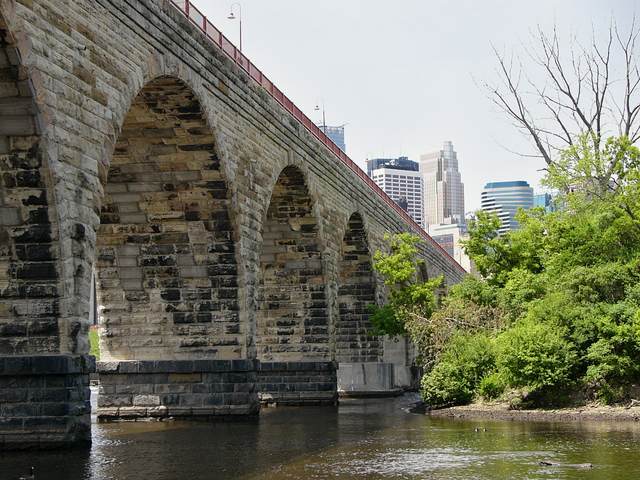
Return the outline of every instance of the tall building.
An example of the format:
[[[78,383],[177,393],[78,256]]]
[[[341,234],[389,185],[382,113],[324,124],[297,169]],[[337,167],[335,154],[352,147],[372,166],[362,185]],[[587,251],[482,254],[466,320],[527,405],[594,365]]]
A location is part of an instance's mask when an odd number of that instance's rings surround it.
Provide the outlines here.
[[[396,158],[385,158],[371,159],[366,161],[367,167],[367,173],[371,178],[373,174],[373,170],[387,166],[394,169],[400,170],[419,171],[419,167],[418,163],[405,157],[400,157]]]
[[[423,228],[425,228],[423,217],[423,187],[422,178],[417,162],[410,160],[406,157],[401,157],[394,159],[375,159],[367,160],[367,172],[374,182],[402,208],[406,210],[413,219]]]
[[[465,252],[463,247],[461,241],[469,238],[466,224],[452,224],[430,225],[428,234],[441,246],[469,273],[475,273],[475,266],[469,257]]]
[[[322,126],[322,125],[318,127],[344,152],[346,152],[345,138],[344,133],[344,125],[340,126]]]
[[[458,167],[457,154],[451,141],[445,141],[442,150],[422,155],[420,159],[420,170],[423,176],[424,186],[424,218],[427,225],[464,223],[464,185],[461,181],[461,177]]]
[[[528,209],[533,207],[533,190],[526,181],[508,181],[504,182],[492,182],[486,184],[481,195],[481,210],[496,213],[501,221],[501,226],[498,231],[499,235],[507,232],[518,228],[518,224],[515,219],[515,215],[519,208]]]
[[[539,194],[535,194],[533,198],[533,207],[539,207],[544,208],[548,212],[552,212],[557,210],[557,206],[553,195],[549,193],[543,193]]]

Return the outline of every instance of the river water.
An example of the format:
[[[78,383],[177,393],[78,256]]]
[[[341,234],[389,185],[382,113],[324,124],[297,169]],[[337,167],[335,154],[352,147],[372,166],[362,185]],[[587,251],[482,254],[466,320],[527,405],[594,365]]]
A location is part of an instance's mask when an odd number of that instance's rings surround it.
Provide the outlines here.
[[[394,399],[344,400],[339,407],[264,408],[259,420],[236,423],[141,422],[131,423],[93,424],[93,447],[89,450],[58,452],[0,454],[0,480],[16,480],[35,465],[37,480],[90,480],[285,479],[562,479],[640,480],[640,425],[629,423],[557,423],[501,421],[469,421],[433,418],[405,412],[408,397]],[[554,465],[540,466],[539,461],[546,461]],[[585,468],[584,463],[593,464],[593,468]]]

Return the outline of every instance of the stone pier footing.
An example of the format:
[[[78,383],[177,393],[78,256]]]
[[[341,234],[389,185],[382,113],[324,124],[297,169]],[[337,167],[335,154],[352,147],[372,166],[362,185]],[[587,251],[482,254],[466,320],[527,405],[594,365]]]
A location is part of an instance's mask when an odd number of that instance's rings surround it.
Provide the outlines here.
[[[259,394],[260,402],[264,404],[293,405],[335,405],[338,399],[337,395],[336,362],[260,362],[258,373],[258,383],[257,387]]]
[[[251,416],[259,413],[259,405],[256,387],[256,360],[163,360],[161,361],[128,361],[98,362],[98,370],[100,381],[97,416],[99,421],[130,420],[155,418],[159,420],[172,418],[193,419],[207,419]]]
[[[0,450],[33,449],[45,449],[76,445],[89,446],[91,441],[90,418],[91,412],[89,382],[89,373],[95,370],[95,362],[92,356],[58,355],[19,356],[0,356]]]

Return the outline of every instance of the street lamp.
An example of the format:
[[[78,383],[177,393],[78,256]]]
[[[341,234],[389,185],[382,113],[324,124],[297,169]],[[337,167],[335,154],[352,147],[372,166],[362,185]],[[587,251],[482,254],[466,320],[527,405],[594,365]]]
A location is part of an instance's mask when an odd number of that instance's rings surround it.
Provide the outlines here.
[[[230,8],[230,12],[227,18],[231,20],[233,20],[237,18],[239,19],[239,48],[241,53],[242,51],[242,11],[241,4],[237,2],[236,2],[232,4]],[[238,6],[238,17],[235,16],[234,11],[234,7]]]
[[[322,122],[323,129],[323,133],[327,134],[326,133],[326,126],[325,109],[324,102],[322,102],[322,118],[323,124]],[[320,111],[320,107],[317,103],[314,110],[316,111]]]

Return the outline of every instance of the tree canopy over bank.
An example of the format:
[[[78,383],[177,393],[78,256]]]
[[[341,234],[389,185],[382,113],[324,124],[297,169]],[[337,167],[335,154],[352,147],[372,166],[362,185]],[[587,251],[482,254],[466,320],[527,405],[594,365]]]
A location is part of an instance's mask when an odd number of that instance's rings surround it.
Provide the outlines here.
[[[534,209],[518,213],[519,230],[499,236],[500,219],[481,211],[470,224],[465,249],[481,275],[469,276],[442,296],[442,279],[418,281],[417,238],[404,234],[389,238],[389,254],[377,253],[374,264],[390,289],[389,301],[381,308],[371,307],[375,333],[392,334],[407,333],[416,344],[426,373],[421,384],[424,401],[434,406],[462,404],[478,398],[508,398],[512,403],[558,404],[570,399],[583,398],[608,403],[623,401],[634,394],[634,383],[640,381],[640,152],[635,144],[640,138],[640,70],[635,52],[640,27],[634,20],[628,33],[623,33],[612,20],[607,35],[584,44],[571,42],[568,52],[563,49],[556,28],[550,36],[539,29],[524,57],[496,52],[499,81],[485,84],[489,97],[530,140],[543,164],[546,172],[543,184],[558,193],[555,212]]]
[[[437,303],[436,299],[442,280],[417,281],[415,237],[405,234],[391,238],[390,254],[377,253],[374,265],[390,287],[389,304],[373,312],[373,322],[379,333],[408,333],[417,345],[426,373],[422,382],[422,395],[430,405],[441,406],[467,403],[478,397],[495,398],[506,394],[515,402],[527,401],[536,404],[557,404],[577,394],[606,403],[622,401],[632,393],[632,384],[640,379],[640,151],[625,137],[613,137],[606,140],[597,156],[591,149],[593,142],[582,136],[548,171],[544,183],[561,192],[556,200],[561,208],[553,213],[538,209],[518,212],[520,229],[501,236],[497,234],[499,219],[481,211],[469,226],[470,237],[464,246],[481,274],[479,278],[469,275]]]

